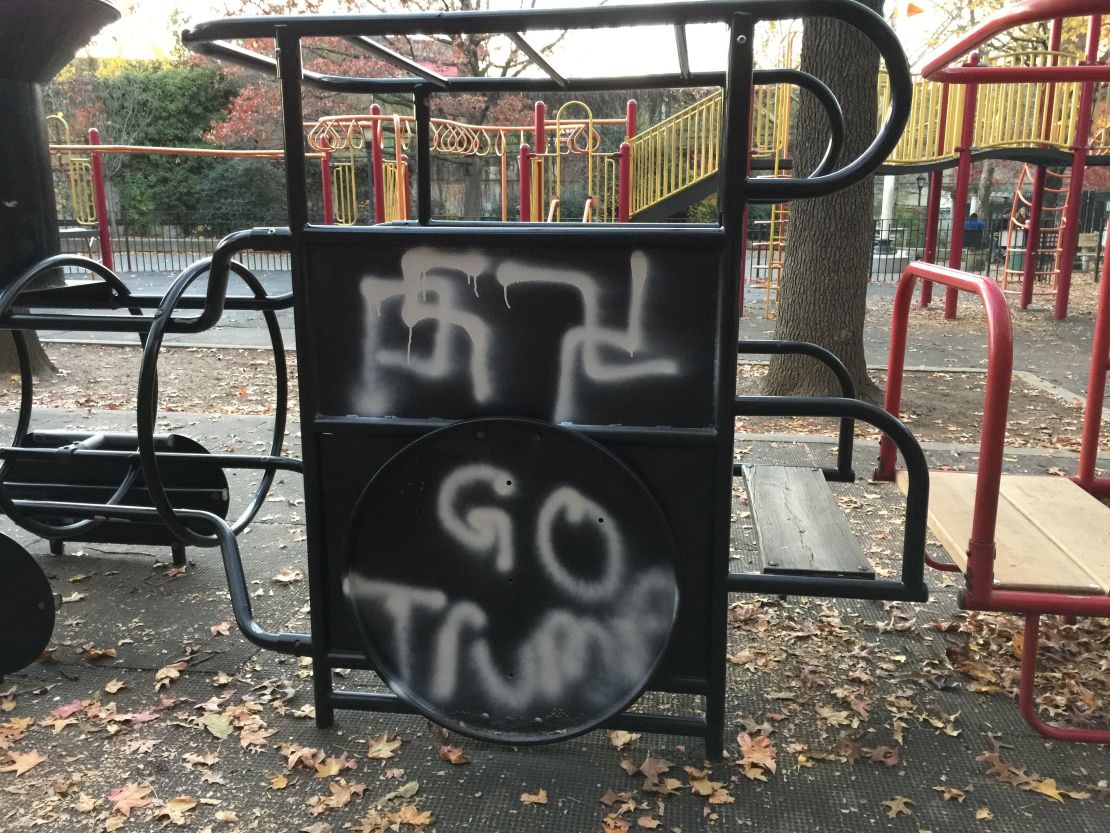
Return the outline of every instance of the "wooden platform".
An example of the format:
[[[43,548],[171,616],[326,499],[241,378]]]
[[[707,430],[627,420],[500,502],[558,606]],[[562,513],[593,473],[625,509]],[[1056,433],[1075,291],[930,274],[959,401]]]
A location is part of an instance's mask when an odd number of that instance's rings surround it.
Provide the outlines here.
[[[836,502],[820,469],[791,466],[759,466],[743,466],[742,471],[763,562],[763,572],[768,573],[873,579],[875,574],[843,512]]]
[[[1067,478],[1054,476],[1004,475],[1001,481],[996,533],[995,586],[1001,589],[1092,595],[1110,595],[1110,509]],[[929,527],[958,566],[966,571],[966,550],[970,536],[976,480],[975,473],[951,472],[930,472]],[[906,491],[907,475],[901,471],[897,478],[899,486]]]

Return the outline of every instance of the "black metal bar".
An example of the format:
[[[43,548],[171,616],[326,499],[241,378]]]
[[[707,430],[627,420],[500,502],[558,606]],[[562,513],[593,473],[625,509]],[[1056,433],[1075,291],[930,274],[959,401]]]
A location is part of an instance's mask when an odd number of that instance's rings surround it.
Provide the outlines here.
[[[824,155],[814,170],[810,173],[810,177],[826,175],[833,170],[843,149],[846,131],[843,111],[838,100],[829,87],[814,75],[794,69],[769,69],[754,71],[754,83],[758,85],[783,84],[790,84],[811,93],[823,107],[829,120],[830,138]]]
[[[247,470],[273,468],[284,471],[303,472],[303,462],[293,458],[277,456],[253,456],[233,454],[206,454],[157,451],[158,460],[171,462],[178,468],[188,467],[197,468],[233,468]],[[65,459],[111,458],[138,463],[141,454],[137,451],[89,449],[27,448],[13,446],[0,448],[0,460],[35,462],[47,461],[64,455]]]
[[[690,74],[690,69],[689,54],[685,26],[686,25],[677,23],[674,26],[677,54],[680,71],[680,75],[684,78],[689,78]]]
[[[374,712],[413,714],[418,714],[416,709],[393,693],[365,692],[360,692],[337,690],[328,693],[329,708],[341,708]],[[319,713],[319,703],[317,709]]]
[[[509,32],[508,35],[517,47],[522,51],[556,83],[560,88],[566,88],[568,82],[539,51],[532,46],[519,32]]]
[[[728,592],[846,598],[920,602],[928,599],[927,589],[924,584],[910,585],[900,581],[876,580],[753,573],[733,573],[728,576]]]
[[[602,725],[607,728],[616,728],[628,731],[638,731],[683,736],[705,737],[707,749],[713,740],[714,728],[709,720],[702,718],[632,712],[625,712],[615,716]]]
[[[395,66],[411,73],[430,82],[440,88],[446,88],[447,84],[444,76],[425,67],[397,52],[364,36],[353,36],[346,38],[349,42]]]
[[[822,346],[808,342],[784,340],[745,340],[738,343],[737,354],[774,355],[796,354],[807,356],[823,363],[836,377],[841,389],[841,396],[845,398],[857,399],[854,383],[848,370],[837,356]],[[836,480],[843,482],[852,482],[854,478],[853,464],[854,424],[851,419],[845,418],[840,420],[837,455]],[[745,398],[741,397],[736,401],[741,402]]]
[[[901,421],[880,407],[855,399],[828,397],[744,397],[735,401],[736,410],[752,416],[848,417],[868,423],[878,428],[891,438],[903,456],[909,481],[904,528],[901,583],[908,593],[928,595],[923,581],[929,484],[928,464],[922,449],[912,434]],[[809,579],[813,581],[828,581],[821,579]]]
[[[307,634],[270,632],[261,628],[253,617],[249,592],[235,536],[226,522],[214,514],[199,510],[178,510],[181,516],[191,522],[209,526],[221,550],[235,620],[237,625],[248,640],[260,647],[280,653],[300,655],[304,653],[311,640]],[[151,507],[117,506],[94,504],[30,501],[21,500],[15,502],[20,508],[31,511],[58,512],[84,515],[91,519],[106,521],[135,521],[156,522],[160,520],[157,510]]]
[[[429,97],[425,92],[419,92],[414,95],[414,107],[417,130],[417,216],[419,225],[427,227],[431,220],[431,112]]]

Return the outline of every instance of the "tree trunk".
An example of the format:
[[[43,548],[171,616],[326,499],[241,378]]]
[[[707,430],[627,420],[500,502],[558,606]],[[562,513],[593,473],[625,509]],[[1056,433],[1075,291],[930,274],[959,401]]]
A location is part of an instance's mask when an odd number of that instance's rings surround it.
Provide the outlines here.
[[[32,376],[37,378],[42,376],[57,373],[57,369],[47,355],[36,331],[25,331],[28,343],[28,350]],[[21,372],[16,351],[14,338],[10,330],[0,330],[0,375],[12,376]]]
[[[880,389],[867,377],[863,335],[874,228],[873,177],[828,197],[794,202],[790,209],[775,338],[815,342],[832,351],[846,364],[861,397],[875,402]],[[842,163],[858,156],[874,138],[878,60],[877,49],[856,30],[840,22],[819,18],[805,21],[800,68],[824,80],[842,105],[847,128]],[[838,395],[840,390],[829,370],[807,357],[772,357],[765,390],[770,395]],[[802,93],[794,131],[794,170],[798,176],[813,170],[827,146],[827,118],[812,96]],[[866,5],[881,12],[881,0],[866,0]]]
[[[464,195],[463,218],[469,220],[482,220],[483,170],[486,157],[474,156],[466,159],[464,167]]]
[[[991,196],[993,192],[993,182],[996,164],[994,159],[983,160],[977,190],[977,211],[981,219],[985,221],[993,219],[993,211],[991,203]]]

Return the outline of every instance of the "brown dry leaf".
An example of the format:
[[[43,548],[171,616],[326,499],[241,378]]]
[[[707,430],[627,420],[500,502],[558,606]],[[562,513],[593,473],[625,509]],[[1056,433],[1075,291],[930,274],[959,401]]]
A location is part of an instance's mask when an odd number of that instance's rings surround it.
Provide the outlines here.
[[[90,663],[103,658],[117,658],[117,648],[109,648],[101,649],[90,644],[82,647],[80,654],[85,661]]]
[[[763,767],[772,773],[776,772],[776,757],[777,751],[770,737],[764,736],[758,736],[754,738],[746,732],[741,732],[738,736],[738,742],[742,758],[741,763],[747,767]]]
[[[224,636],[229,636],[230,622],[226,621],[223,621],[210,627],[210,631],[213,636],[221,635]]]
[[[212,752],[208,752],[203,754],[187,753],[181,756],[186,768],[190,769],[195,766],[212,766],[219,762],[219,756]]]
[[[174,681],[180,677],[181,672],[187,668],[188,664],[188,660],[180,660],[165,666],[157,671],[155,677],[155,691],[168,687]]]
[[[708,803],[716,805],[721,804],[729,804],[734,803],[735,799],[723,786],[715,789],[708,799]]]
[[[640,771],[640,767],[632,761],[628,759],[622,759],[620,766],[628,775],[635,775]]]
[[[124,826],[128,818],[119,814],[114,814],[104,821],[104,830],[107,833],[112,833]]]
[[[468,764],[470,760],[460,747],[451,745],[442,745],[438,747],[438,756],[444,761],[454,765],[461,765]]]
[[[356,823],[350,830],[354,833],[385,833],[390,823],[388,819],[381,815],[379,811],[375,809],[370,809],[365,816]]]
[[[153,790],[151,787],[141,786],[134,784],[129,784],[123,787],[112,790],[109,795],[109,800],[113,803],[115,812],[125,817],[129,816],[131,809],[142,808],[149,806],[152,802],[147,798]]]
[[[833,707],[826,705],[817,705],[816,710],[817,714],[827,722],[830,726],[843,726],[850,725],[854,722],[847,710],[838,710]]]
[[[62,603],[75,603],[87,598],[87,594],[77,591],[76,591],[68,596],[62,596]]]
[[[263,728],[246,728],[241,731],[239,739],[242,748],[249,748],[253,746],[266,746],[268,737],[276,734],[276,730],[272,730]]]
[[[384,733],[379,737],[369,740],[368,757],[372,759],[382,760],[386,759],[393,758],[397,749],[402,745],[402,739],[396,737],[389,739],[388,733]]]
[[[662,822],[649,816],[642,816],[637,819],[637,826],[642,828],[653,829],[660,827]]]
[[[9,712],[15,709],[17,704],[16,700],[11,697],[5,697],[0,700],[0,711]]]
[[[197,800],[189,796],[177,796],[168,801],[156,811],[153,818],[157,820],[164,820],[177,826],[183,826],[187,823],[185,814],[189,812],[197,806]]]
[[[82,792],[78,796],[73,805],[74,809],[78,812],[84,813],[91,812],[100,803],[100,799],[94,798]]]
[[[939,785],[932,788],[941,794],[942,798],[946,801],[955,799],[958,803],[964,802],[966,795],[962,790],[946,785]]]
[[[268,776],[268,788],[275,790],[281,790],[286,788],[289,782],[286,776],[282,774],[273,774]]]
[[[304,577],[303,571],[289,567],[282,567],[273,578],[274,582],[287,586],[296,582],[302,581]]]
[[[325,822],[319,821],[298,829],[298,833],[332,833],[333,827]]]
[[[641,737],[641,733],[634,733],[621,730],[607,730],[606,734],[614,747],[619,750],[622,749]]]
[[[673,764],[665,759],[655,758],[648,756],[638,768],[638,771],[644,775],[646,780],[646,784],[651,785],[658,783],[660,775],[668,771]]]
[[[402,824],[410,825],[417,828],[426,826],[432,823],[433,819],[431,811],[425,811],[421,812],[416,804],[403,805],[398,811],[389,815],[390,820]]]
[[[216,822],[228,824],[239,821],[236,811],[226,810],[218,810],[215,814]]]
[[[106,693],[113,694],[117,693],[122,689],[127,687],[127,684],[123,681],[117,679],[113,679],[103,686]]]
[[[987,806],[984,806],[977,809],[975,815],[976,820],[990,820],[994,817],[991,809]]]
[[[0,768],[0,772],[14,772],[17,777],[34,768],[48,759],[43,755],[36,750],[25,753],[10,750],[7,754],[11,762]]]
[[[625,833],[632,827],[630,822],[614,814],[610,814],[604,818],[602,822],[603,826],[603,833]]]
[[[1034,782],[1029,791],[1037,793],[1049,800],[1063,804],[1064,798],[1057,786],[1056,780],[1050,778]]]
[[[322,762],[315,765],[315,778],[333,777],[338,775],[344,769],[344,765],[338,758],[332,757],[328,757]]]
[[[863,751],[872,763],[882,764],[888,767],[892,767],[900,764],[900,747],[894,747],[880,746],[873,749]]]
[[[882,804],[887,807],[887,815],[892,818],[901,815],[908,815],[912,813],[909,805],[915,804],[912,800],[900,795],[897,795],[889,800],[883,801]]]
[[[544,805],[548,804],[548,795],[545,789],[541,789],[534,793],[522,793],[520,797],[521,802],[527,805],[529,804]]]

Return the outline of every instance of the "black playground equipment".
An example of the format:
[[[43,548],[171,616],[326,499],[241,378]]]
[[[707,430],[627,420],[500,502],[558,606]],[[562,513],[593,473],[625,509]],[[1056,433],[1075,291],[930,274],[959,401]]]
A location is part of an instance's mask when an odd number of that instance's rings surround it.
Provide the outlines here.
[[[606,726],[704,737],[709,756],[721,755],[724,729],[726,610],[731,591],[919,601],[927,596],[922,579],[928,478],[921,449],[898,419],[855,398],[844,367],[820,347],[787,342],[737,343],[737,282],[746,202],[822,197],[873,173],[895,144],[910,112],[910,73],[898,41],[879,16],[852,0],[712,0],[700,2],[540,11],[222,19],[182,34],[194,50],[278,75],[283,107],[290,228],[243,231],[222,242],[211,260],[205,298],[184,294],[199,272],[186,272],[160,302],[108,291],[99,307],[139,311],[112,321],[146,337],[138,400],[136,453],[75,448],[73,455],[116,455],[139,470],[153,509],[100,503],[10,500],[14,511],[115,524],[158,518],[183,542],[222,550],[236,622],[250,641],[275,651],[312,657],[318,725],[331,725],[336,708],[419,713],[467,735],[509,743],[545,743]],[[431,217],[431,100],[439,94],[503,91],[708,87],[725,90],[718,225],[505,224],[440,222]],[[280,456],[176,455],[159,450],[153,431],[157,384],[156,359],[165,333],[209,326],[233,303],[268,312],[288,299],[224,299],[235,252],[256,248],[291,252],[305,482],[311,634],[269,633],[256,624],[232,525],[212,513],[174,506],[168,472],[179,456],[191,466],[297,467]],[[852,558],[744,573],[729,571],[730,502],[735,475],[733,436],[736,415],[833,417],[842,420],[837,465],[815,473],[818,482],[853,480],[851,422],[868,421],[892,437],[905,458],[910,479],[901,574],[896,581],[851,571]],[[753,70],[753,31],[757,21],[830,16],[855,27],[878,46],[890,79],[892,106],[872,145],[857,159],[833,171],[833,151],[810,178],[754,178],[747,174],[751,87],[762,80]],[[350,78],[309,73],[301,64],[301,41],[318,37],[364,40],[388,35],[489,33],[521,38],[525,31],[722,23],[728,72],[681,72],[633,78],[563,78],[542,61],[543,78],[414,77]],[[347,92],[411,94],[416,115],[417,222],[363,227],[316,226],[308,222],[302,86]],[[803,353],[832,367],[844,397],[735,397],[736,353]],[[662,714],[627,710],[642,693],[656,691],[699,696],[697,714]],[[334,690],[332,669],[373,669],[392,693]],[[15,313],[11,306],[24,284],[0,297],[4,327],[57,327],[58,312]],[[794,71],[791,82],[816,94],[830,114],[833,149],[842,131],[835,100],[821,81]],[[815,472],[775,466],[774,481],[810,490]],[[276,58],[248,51],[232,41],[274,39]],[[42,449],[13,448],[0,456],[20,460]],[[81,319],[91,329],[107,329],[103,313]],[[202,314],[182,320],[177,311],[191,308]]]

